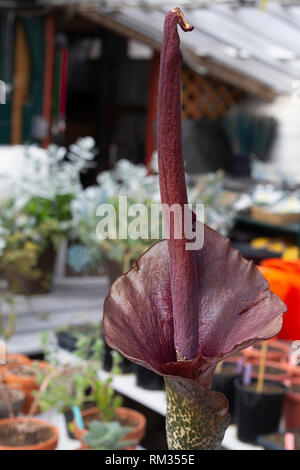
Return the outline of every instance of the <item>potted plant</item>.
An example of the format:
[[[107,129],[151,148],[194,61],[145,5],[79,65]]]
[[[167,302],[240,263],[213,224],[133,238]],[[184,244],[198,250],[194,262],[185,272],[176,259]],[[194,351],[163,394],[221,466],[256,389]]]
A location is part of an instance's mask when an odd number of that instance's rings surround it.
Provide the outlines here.
[[[59,328],[55,333],[59,347],[60,347],[69,351],[72,352],[76,351],[78,342],[79,339],[83,337],[88,339],[90,343],[90,348],[100,335],[100,331],[99,324],[91,323],[89,324],[85,324],[66,326]]]
[[[58,440],[58,431],[56,427],[44,420],[31,417],[11,417],[13,418],[1,419],[0,422],[0,450],[53,450],[56,448]]]
[[[134,449],[133,445],[135,444],[135,440],[126,440],[126,435],[131,432],[132,428],[123,426],[117,421],[108,422],[106,423],[102,421],[93,421],[90,425],[89,431],[85,434],[83,438],[85,445],[82,446],[81,450],[111,450]]]
[[[103,342],[95,337],[91,338],[85,335],[79,335],[76,340],[76,348],[73,352],[78,358],[78,362],[74,364],[65,363],[61,364],[57,357],[55,348],[49,333],[43,333],[41,336],[41,343],[46,359],[55,365],[54,372],[50,370],[48,375],[39,377],[39,390],[35,392],[35,403],[31,406],[35,407],[38,402],[43,412],[45,412],[53,408],[64,415],[66,423],[67,432],[70,438],[74,438],[72,430],[73,413],[71,408],[76,407],[82,408],[89,406],[88,395],[92,382],[97,379],[97,374],[103,355]]]
[[[4,410],[8,412],[8,417],[0,420],[0,450],[53,450],[56,448],[58,440],[58,431],[56,427],[44,420],[32,417],[33,409],[31,409],[26,417],[15,417],[15,413],[19,411],[19,402],[16,408],[15,403],[16,399],[24,398],[24,393],[17,389],[16,390],[10,389],[6,384],[2,384],[0,394],[0,398],[2,392],[5,401]],[[19,398],[13,393],[10,392],[19,392]]]
[[[220,363],[216,368],[212,381],[212,389],[223,394],[227,398],[229,405],[228,409],[231,416],[231,422],[234,423],[235,403],[235,393],[234,380],[241,376],[243,365],[242,358],[234,362],[234,358],[227,358],[229,359]]]
[[[284,402],[283,413],[285,421],[285,425],[286,429],[295,429],[300,428],[300,378],[292,378],[287,381],[288,387]]]
[[[255,442],[259,435],[275,432],[277,432],[281,415],[286,388],[282,383],[273,381],[265,380],[261,392],[257,388],[258,380],[252,380],[250,384],[244,385],[240,379],[235,379],[234,383],[236,395],[236,405],[235,412],[237,427],[237,433],[238,439],[244,442]]]
[[[140,366],[136,365],[135,367],[136,377],[136,383],[138,386],[148,390],[163,390],[164,388],[164,382],[163,377],[150,370]]]
[[[94,142],[92,138],[80,139],[67,150],[51,144],[46,151],[32,146],[25,148],[20,170],[17,175],[0,175],[2,185],[8,190],[4,192],[4,198],[1,202],[0,215],[0,272],[7,281],[12,292],[28,295],[50,291],[55,254],[63,238],[69,233],[72,226],[72,216],[70,205],[75,196],[81,189],[79,178],[79,173],[94,155],[93,150]]]
[[[25,399],[24,404],[22,408],[22,412],[26,414],[29,411],[34,399],[33,392],[39,388],[39,377],[45,375],[50,372],[48,371],[53,369],[49,363],[42,361],[32,361],[29,363],[23,363],[15,364],[13,363],[4,367],[3,374],[3,379],[6,384],[17,384],[19,388],[23,391],[25,395]]]
[[[228,406],[226,398],[219,393],[211,390],[212,377],[218,363],[248,345],[275,336],[280,331],[285,305],[271,293],[266,282],[253,263],[247,261],[231,246],[230,241],[196,219],[196,214],[188,211],[190,221],[188,227],[193,236],[188,237],[181,226],[180,237],[175,226],[183,217],[173,217],[167,240],[157,242],[139,258],[132,269],[116,280],[104,302],[103,313],[103,326],[105,337],[109,345],[133,361],[151,369],[165,377],[167,398],[166,428],[169,450],[210,450],[219,448],[230,420],[227,412]],[[181,211],[187,209],[188,204],[181,139],[181,72],[182,56],[177,25],[187,32],[193,30],[178,7],[166,13],[161,57],[159,88],[157,137],[161,199],[169,208],[176,204]],[[192,238],[195,243],[192,248],[189,244]]]

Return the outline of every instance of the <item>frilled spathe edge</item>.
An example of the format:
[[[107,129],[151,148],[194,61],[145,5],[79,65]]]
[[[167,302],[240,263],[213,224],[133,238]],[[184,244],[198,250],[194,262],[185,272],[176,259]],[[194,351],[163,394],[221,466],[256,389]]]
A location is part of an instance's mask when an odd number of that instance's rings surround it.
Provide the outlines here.
[[[104,303],[103,328],[107,343],[127,358],[162,375],[183,377],[195,380],[210,375],[216,364],[230,355],[254,343],[268,339],[278,334],[282,326],[282,314],[287,310],[282,301],[270,291],[267,282],[253,263],[246,260],[231,246],[230,241],[205,225],[204,230],[205,241],[203,248],[197,252],[197,267],[200,284],[197,306],[198,332],[191,331],[191,335],[197,332],[199,339],[198,353],[194,359],[186,361],[177,361],[174,343],[174,327],[168,250],[166,241],[158,242],[142,255],[129,272],[121,276],[113,285]]]

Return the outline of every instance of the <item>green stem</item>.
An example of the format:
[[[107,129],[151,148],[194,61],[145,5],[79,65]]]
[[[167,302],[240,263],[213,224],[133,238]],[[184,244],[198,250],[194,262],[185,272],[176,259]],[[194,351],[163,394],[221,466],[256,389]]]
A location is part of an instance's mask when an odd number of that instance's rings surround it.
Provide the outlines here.
[[[166,390],[167,394],[167,412],[166,425],[168,446],[170,450],[213,450],[219,448],[230,420],[228,413],[228,404],[227,400],[223,395],[204,386],[195,380],[165,377]]]

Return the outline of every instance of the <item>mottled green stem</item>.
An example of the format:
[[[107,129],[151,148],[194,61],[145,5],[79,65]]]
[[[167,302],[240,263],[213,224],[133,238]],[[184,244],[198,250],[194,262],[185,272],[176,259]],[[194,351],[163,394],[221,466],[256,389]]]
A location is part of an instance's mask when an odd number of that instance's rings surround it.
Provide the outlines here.
[[[179,378],[171,378],[165,378],[167,397],[167,413],[166,424],[168,447],[171,450],[211,450],[219,448],[230,420],[228,412],[228,403],[226,398],[221,394],[201,385],[198,381],[194,380]]]

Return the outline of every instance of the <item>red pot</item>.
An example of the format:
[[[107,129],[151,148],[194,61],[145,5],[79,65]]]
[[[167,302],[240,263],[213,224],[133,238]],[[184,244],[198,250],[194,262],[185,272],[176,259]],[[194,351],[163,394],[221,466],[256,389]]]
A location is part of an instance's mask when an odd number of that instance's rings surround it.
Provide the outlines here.
[[[290,348],[289,344],[284,343],[281,341],[273,340],[268,343],[267,360],[279,362],[284,361],[288,361],[290,353]],[[260,360],[261,352],[260,344],[257,345],[249,347],[243,350],[243,353],[246,358],[251,360],[256,359]]]
[[[283,382],[291,377],[291,370],[289,364],[281,362],[272,361],[266,360],[266,371],[264,377],[267,380],[278,381]],[[247,359],[246,363],[253,365],[252,378],[258,378],[258,371],[260,363],[259,359]],[[275,370],[267,370],[270,368]],[[276,373],[275,371],[276,368]]]
[[[299,385],[299,391],[294,391],[290,389],[288,390],[284,401],[283,414],[284,416],[286,429],[289,430],[300,428],[300,377],[298,378],[291,378],[290,381],[291,386],[294,385]]]

